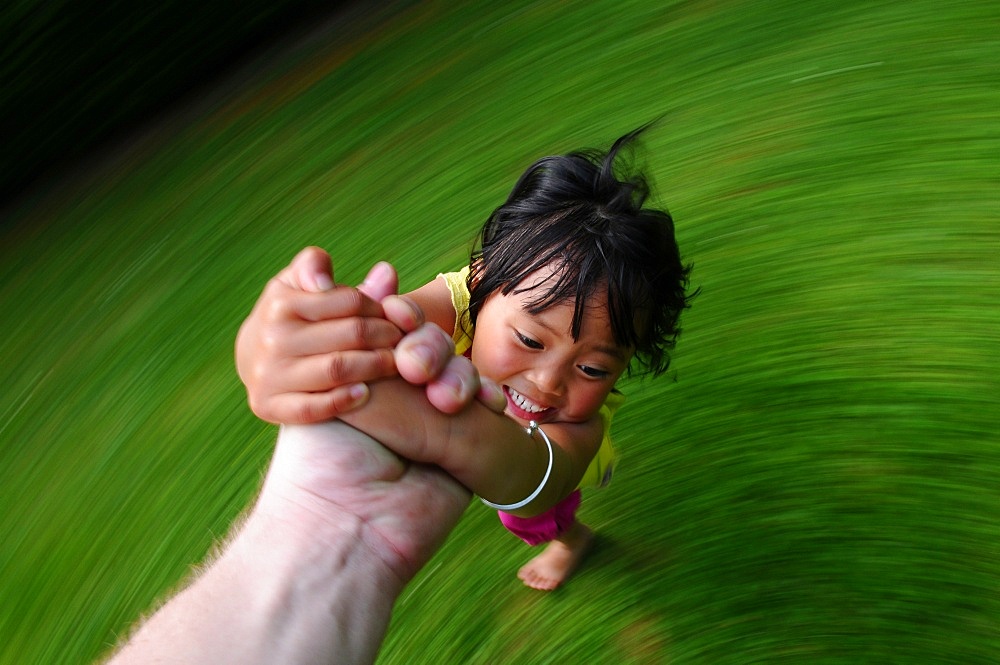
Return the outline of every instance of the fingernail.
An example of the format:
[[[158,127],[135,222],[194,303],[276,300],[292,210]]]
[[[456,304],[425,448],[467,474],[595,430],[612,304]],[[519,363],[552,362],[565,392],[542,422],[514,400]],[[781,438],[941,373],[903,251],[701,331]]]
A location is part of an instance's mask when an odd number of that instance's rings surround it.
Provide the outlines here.
[[[453,354],[455,350],[455,346],[453,338],[450,334],[435,324],[431,324],[436,329],[439,335],[444,341],[450,350]]]
[[[317,273],[314,277],[315,284],[319,291],[324,291],[332,289],[334,285],[330,276],[324,273]]]
[[[367,275],[363,283],[365,285],[369,285],[373,282],[381,282],[388,276],[388,272],[390,268],[388,262],[380,261],[373,266]]]
[[[405,303],[409,307],[411,319],[410,322],[413,326],[415,328],[423,324],[424,320],[423,311],[412,299],[406,296],[398,296],[399,300]]]
[[[482,380],[481,383],[481,389],[492,402],[502,402],[506,405],[506,397],[501,387],[491,381]]]
[[[351,402],[351,409],[359,406],[367,399],[369,392],[367,385],[363,383],[355,384],[349,387],[349,395]]]
[[[439,383],[445,386],[454,394],[456,398],[462,399],[464,395],[465,383],[458,374],[446,373],[439,378]]]
[[[434,363],[435,355],[432,349],[426,345],[422,344],[418,344],[411,349],[411,352],[414,358],[419,362],[426,373],[430,373]]]

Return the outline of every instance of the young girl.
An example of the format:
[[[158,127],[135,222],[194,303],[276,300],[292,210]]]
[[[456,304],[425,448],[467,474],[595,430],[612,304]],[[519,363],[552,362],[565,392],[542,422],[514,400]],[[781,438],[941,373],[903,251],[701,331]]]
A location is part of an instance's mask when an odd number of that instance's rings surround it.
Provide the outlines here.
[[[570,575],[591,542],[592,532],[576,518],[582,487],[603,486],[610,479],[614,452],[609,434],[611,417],[623,398],[613,389],[617,380],[632,365],[656,375],[667,369],[681,311],[688,306],[687,284],[690,267],[682,265],[670,216],[664,211],[643,207],[649,189],[642,175],[618,176],[618,154],[642,129],[620,138],[606,154],[587,151],[543,158],[526,169],[507,199],[485,222],[467,268],[443,275],[409,294],[428,321],[451,333],[457,353],[468,356],[479,373],[501,387],[508,405],[504,416],[476,403],[451,416],[429,407],[420,389],[400,380],[372,381],[365,405],[338,416],[412,461],[438,464],[496,509],[504,526],[530,545],[548,543],[546,549],[520,569],[519,576],[530,588],[553,590]],[[372,380],[389,373],[384,353],[367,356],[380,362],[348,370],[351,362],[335,343],[323,343],[318,327],[337,318],[350,319],[357,349],[391,345],[383,328],[344,312],[299,316],[314,334],[286,333],[286,342],[275,344],[275,327],[265,334],[254,318],[281,311],[287,317],[297,306],[260,306],[276,298],[266,290],[238,339],[238,364],[256,414],[273,420],[269,404],[299,396],[298,421],[319,421],[339,411],[306,406],[307,394],[342,392],[349,380]],[[324,366],[323,379],[310,378],[291,360],[307,355]]]

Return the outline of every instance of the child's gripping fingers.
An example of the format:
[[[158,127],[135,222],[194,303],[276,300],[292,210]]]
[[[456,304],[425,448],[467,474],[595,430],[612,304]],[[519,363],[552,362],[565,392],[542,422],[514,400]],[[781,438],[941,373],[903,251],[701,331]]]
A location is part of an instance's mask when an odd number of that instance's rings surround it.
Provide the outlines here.
[[[476,396],[477,400],[495,413],[502,414],[505,412],[507,405],[507,399],[501,387],[491,380],[484,377],[480,377],[480,386]]]
[[[454,344],[449,336],[439,327],[432,323],[428,323],[405,335],[395,349],[396,367],[401,377],[411,384],[422,385],[437,378],[442,372],[454,356]]]
[[[423,310],[413,299],[406,296],[390,295],[383,299],[381,303],[386,319],[390,321],[405,333],[412,332],[424,324],[426,320]]]
[[[464,409],[468,404],[474,400],[480,389],[480,378],[477,371],[467,358],[453,355],[439,375],[428,383],[426,387],[426,395],[429,402],[438,410],[447,414],[454,414]]]
[[[501,388],[491,380],[482,377],[467,358],[455,355],[438,377],[427,384],[426,393],[428,400],[437,410],[447,414],[458,413],[475,400],[497,414],[503,414],[507,405],[507,400]]]

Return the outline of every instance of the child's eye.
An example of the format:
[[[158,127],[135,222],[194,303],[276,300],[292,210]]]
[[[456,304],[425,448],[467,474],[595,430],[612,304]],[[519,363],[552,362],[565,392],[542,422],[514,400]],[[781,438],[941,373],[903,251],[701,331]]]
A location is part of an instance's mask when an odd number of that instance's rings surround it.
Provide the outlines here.
[[[604,378],[608,376],[610,372],[596,368],[584,365],[580,365],[579,368],[583,373],[589,377],[596,378]]]
[[[542,349],[543,345],[539,342],[515,330],[515,335],[518,340],[525,346],[531,349]]]

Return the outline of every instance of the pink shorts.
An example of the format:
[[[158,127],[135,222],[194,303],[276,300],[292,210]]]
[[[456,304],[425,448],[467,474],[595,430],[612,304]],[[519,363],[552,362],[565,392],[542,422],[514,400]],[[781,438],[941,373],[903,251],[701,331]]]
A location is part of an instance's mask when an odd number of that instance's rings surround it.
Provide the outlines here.
[[[508,530],[528,544],[533,546],[556,539],[572,525],[581,500],[581,490],[576,490],[543,514],[527,518],[518,517],[498,510],[499,519]]]

